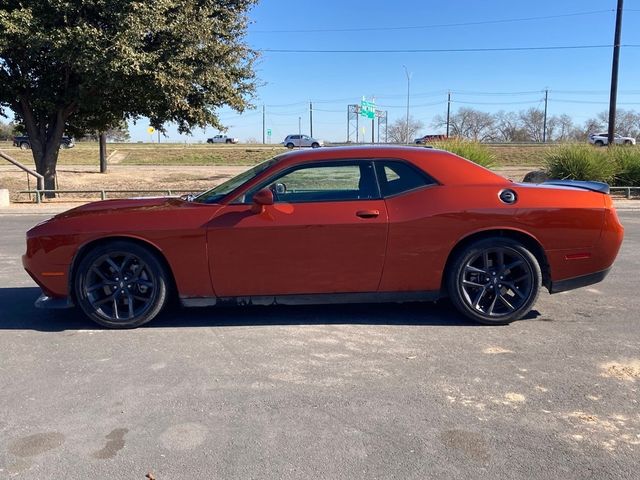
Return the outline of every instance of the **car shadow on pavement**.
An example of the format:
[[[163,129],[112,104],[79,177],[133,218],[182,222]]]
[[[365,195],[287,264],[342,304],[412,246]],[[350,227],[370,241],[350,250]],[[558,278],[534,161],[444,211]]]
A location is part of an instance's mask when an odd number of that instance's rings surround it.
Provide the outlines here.
[[[286,325],[351,324],[374,325],[455,326],[473,327],[482,326],[467,319],[456,311],[446,299],[436,303],[318,305],[296,306],[264,306],[185,308],[172,306],[143,328],[207,327]],[[102,328],[85,317],[79,309],[45,310],[35,308],[34,301],[41,294],[40,289],[33,287],[0,288],[0,330],[19,330],[58,331]],[[540,314],[534,310],[527,315],[527,319],[534,318]]]

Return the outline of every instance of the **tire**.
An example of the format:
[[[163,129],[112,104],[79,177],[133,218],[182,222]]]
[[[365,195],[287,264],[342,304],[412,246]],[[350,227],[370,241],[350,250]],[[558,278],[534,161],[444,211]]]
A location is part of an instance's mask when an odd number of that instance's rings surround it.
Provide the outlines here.
[[[318,148],[320,147],[319,143],[315,142],[313,143],[312,143],[311,147],[314,148]]]
[[[630,145],[633,143],[629,140],[625,140],[624,143],[624,145]]]
[[[148,322],[158,315],[167,302],[168,296],[169,274],[156,255],[147,249],[133,242],[118,240],[97,247],[91,250],[80,259],[73,281],[76,302],[90,319],[102,326],[110,328],[135,328]]]
[[[224,142],[227,144],[231,144],[232,142],[232,140],[228,139]]]
[[[535,256],[519,242],[504,237],[492,237],[474,242],[463,249],[453,261],[447,274],[446,287],[452,302],[462,314],[479,323],[491,325],[503,325],[522,318],[528,313],[537,300],[541,288],[542,276],[540,266]]]
[[[21,144],[20,142],[20,149],[22,150],[26,150],[30,149],[30,144],[26,142],[22,142]]]
[[[598,140],[593,143],[597,146],[602,147],[605,145],[603,141],[602,140]]]
[[[294,144],[290,142],[286,144],[286,148],[291,149],[295,148],[294,147]]]

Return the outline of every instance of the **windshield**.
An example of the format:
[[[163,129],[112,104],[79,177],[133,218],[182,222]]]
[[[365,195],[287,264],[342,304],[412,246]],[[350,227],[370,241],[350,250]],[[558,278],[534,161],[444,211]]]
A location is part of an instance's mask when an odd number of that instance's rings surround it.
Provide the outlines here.
[[[247,182],[253,179],[280,159],[280,155],[265,161],[244,172],[209,190],[197,196],[193,200],[194,202],[205,203],[214,203],[218,201],[228,194]]]

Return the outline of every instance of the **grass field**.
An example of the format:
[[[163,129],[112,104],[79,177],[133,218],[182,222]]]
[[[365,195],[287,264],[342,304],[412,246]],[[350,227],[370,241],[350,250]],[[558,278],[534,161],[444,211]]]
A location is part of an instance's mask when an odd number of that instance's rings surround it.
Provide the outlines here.
[[[125,144],[108,144],[107,149],[110,156],[110,164],[133,165],[184,166],[197,166],[252,165],[287,150],[279,145],[218,145],[196,144]],[[497,166],[539,166],[543,164],[545,155],[551,149],[558,148],[554,145],[487,145],[495,156]],[[73,149],[60,150],[59,165],[98,165],[98,144],[93,142],[78,143]],[[33,159],[30,150],[24,151],[12,146],[9,142],[0,142],[0,149],[17,160],[29,166],[33,166]]]

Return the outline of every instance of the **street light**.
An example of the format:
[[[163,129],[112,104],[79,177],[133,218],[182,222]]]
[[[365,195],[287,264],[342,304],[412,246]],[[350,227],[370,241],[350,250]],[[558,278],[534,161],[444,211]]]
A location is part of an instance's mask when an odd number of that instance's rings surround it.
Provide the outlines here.
[[[403,67],[405,71],[407,79],[407,95],[406,118],[406,131],[405,142],[409,144],[409,116],[410,94],[410,81],[411,75],[408,71],[407,67],[404,64]]]

